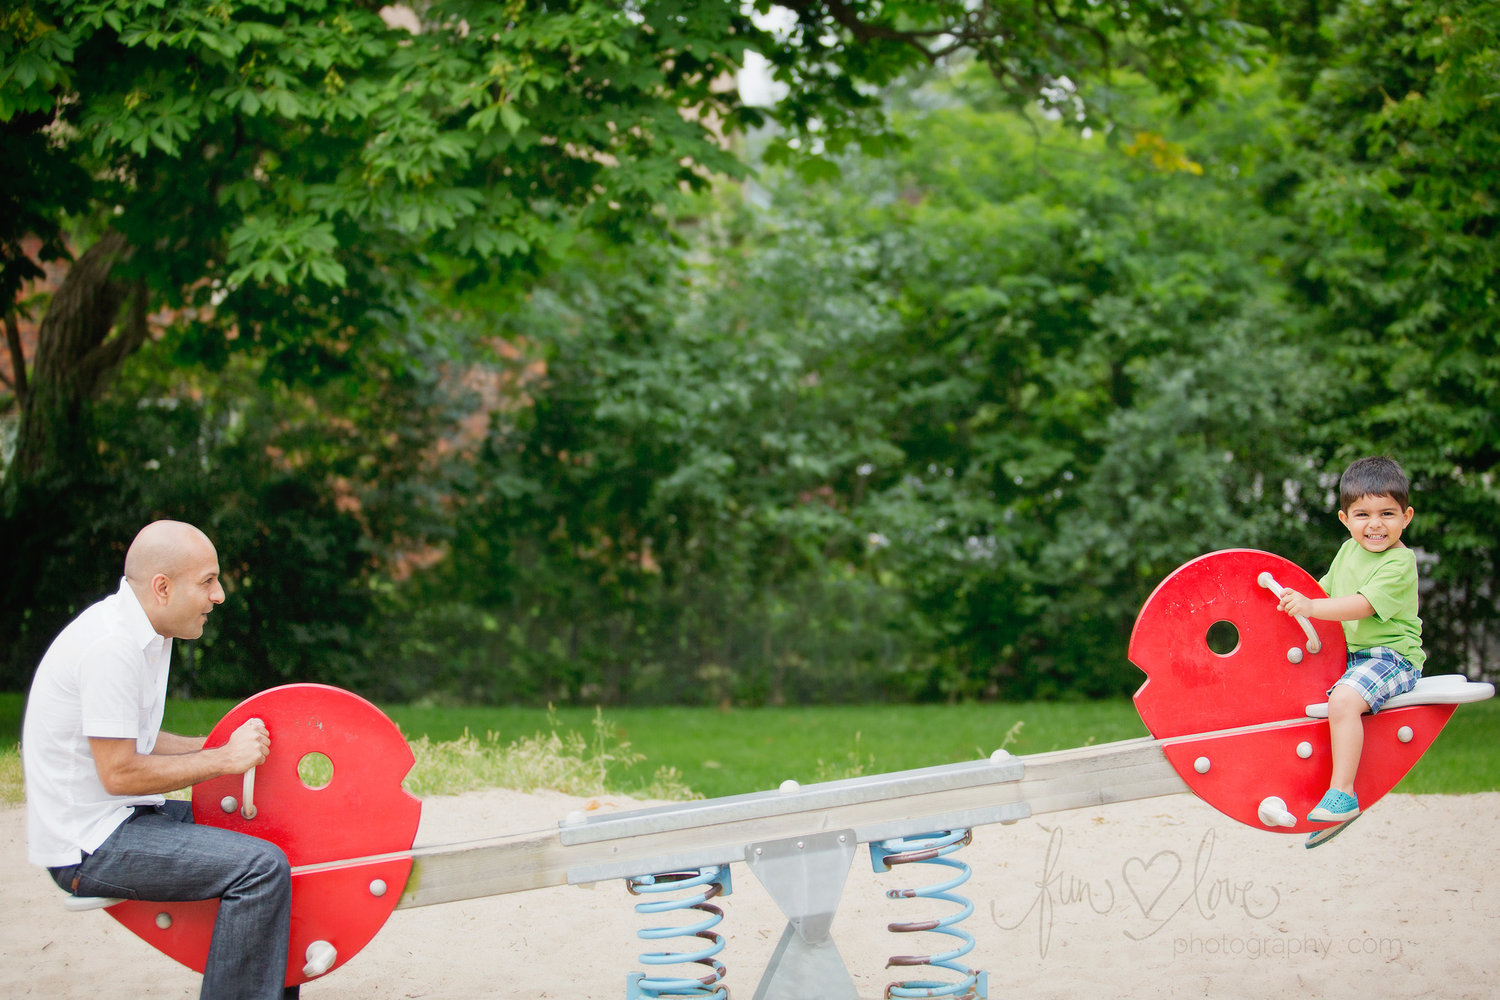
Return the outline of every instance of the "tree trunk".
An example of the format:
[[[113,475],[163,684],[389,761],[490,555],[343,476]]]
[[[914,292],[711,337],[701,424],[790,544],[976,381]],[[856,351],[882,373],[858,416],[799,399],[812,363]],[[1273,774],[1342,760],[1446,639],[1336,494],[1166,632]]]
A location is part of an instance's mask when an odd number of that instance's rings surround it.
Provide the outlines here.
[[[107,379],[146,338],[146,292],[143,282],[132,288],[112,275],[116,264],[129,256],[130,249],[123,235],[111,230],[78,259],[55,294],[39,327],[36,355],[21,406],[16,453],[6,478],[7,491],[13,498],[19,488],[47,480],[71,478],[89,463],[90,404]],[[128,298],[132,308],[116,330],[117,320]]]

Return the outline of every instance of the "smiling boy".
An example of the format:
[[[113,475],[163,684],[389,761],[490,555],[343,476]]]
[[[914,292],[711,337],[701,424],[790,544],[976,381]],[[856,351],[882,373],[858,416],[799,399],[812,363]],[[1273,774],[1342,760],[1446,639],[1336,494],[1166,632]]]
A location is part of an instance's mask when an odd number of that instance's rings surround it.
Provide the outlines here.
[[[1289,614],[1343,623],[1348,651],[1346,672],[1327,693],[1333,768],[1329,789],[1307,818],[1311,822],[1344,824],[1360,814],[1353,786],[1363,748],[1363,714],[1377,712],[1388,699],[1411,689],[1420,677],[1425,658],[1422,648],[1415,554],[1401,540],[1415,513],[1409,502],[1410,482],[1396,461],[1373,456],[1353,462],[1341,476],[1339,518],[1350,534],[1319,584],[1330,597],[1313,599],[1289,589],[1283,592],[1278,608]],[[1331,839],[1329,830],[1311,834],[1309,848]]]

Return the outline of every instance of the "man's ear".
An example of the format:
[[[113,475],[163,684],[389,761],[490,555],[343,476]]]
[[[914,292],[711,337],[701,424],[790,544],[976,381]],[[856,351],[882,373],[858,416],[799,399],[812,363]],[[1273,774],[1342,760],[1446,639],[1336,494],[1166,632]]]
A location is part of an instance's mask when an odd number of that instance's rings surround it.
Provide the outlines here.
[[[153,576],[150,583],[151,592],[158,602],[162,604],[167,604],[170,598],[171,580],[166,574],[158,573]]]

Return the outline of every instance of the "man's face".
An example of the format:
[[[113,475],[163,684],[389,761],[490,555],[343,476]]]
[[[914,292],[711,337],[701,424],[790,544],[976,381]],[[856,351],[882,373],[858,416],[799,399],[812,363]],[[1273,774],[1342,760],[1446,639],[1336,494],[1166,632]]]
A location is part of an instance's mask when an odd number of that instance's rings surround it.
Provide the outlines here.
[[[211,543],[203,540],[182,563],[179,571],[170,581],[166,607],[160,623],[172,638],[195,639],[201,636],[208,616],[216,605],[224,601],[225,595],[219,580],[219,568],[216,553]]]

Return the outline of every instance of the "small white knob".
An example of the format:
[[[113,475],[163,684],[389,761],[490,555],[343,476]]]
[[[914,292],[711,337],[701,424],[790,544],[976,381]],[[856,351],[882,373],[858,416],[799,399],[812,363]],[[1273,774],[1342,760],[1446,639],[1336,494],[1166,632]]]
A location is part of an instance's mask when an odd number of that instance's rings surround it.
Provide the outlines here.
[[[381,879],[375,879],[370,882],[369,889],[372,896],[381,897],[387,892],[387,885],[385,881]]]
[[[1262,800],[1258,808],[1258,817],[1264,825],[1290,828],[1296,825],[1296,818],[1289,812],[1283,799],[1276,796],[1269,796]]]
[[[780,783],[779,790],[782,793],[788,793],[797,791],[800,787],[799,782],[794,779],[787,779]]]
[[[1397,733],[1398,740],[1404,743],[1410,743],[1414,737],[1414,733],[1410,726],[1401,726]]]
[[[162,911],[157,914],[155,918],[155,924],[159,929],[166,930],[170,928],[172,924],[172,917],[168,912]]]
[[[1207,774],[1211,767],[1211,762],[1209,758],[1205,756],[1199,756],[1194,763],[1194,768],[1197,773],[1202,774]]]
[[[1288,649],[1286,655],[1287,660],[1293,664],[1299,664],[1303,658],[1303,649],[1295,646]]]
[[[1297,755],[1302,759],[1307,759],[1311,757],[1313,750],[1311,743],[1307,741],[1299,742],[1296,751]]]
[[[337,959],[336,949],[326,940],[316,940],[309,945],[306,951],[307,961],[303,968],[303,974],[311,978],[322,975],[331,969]]]

